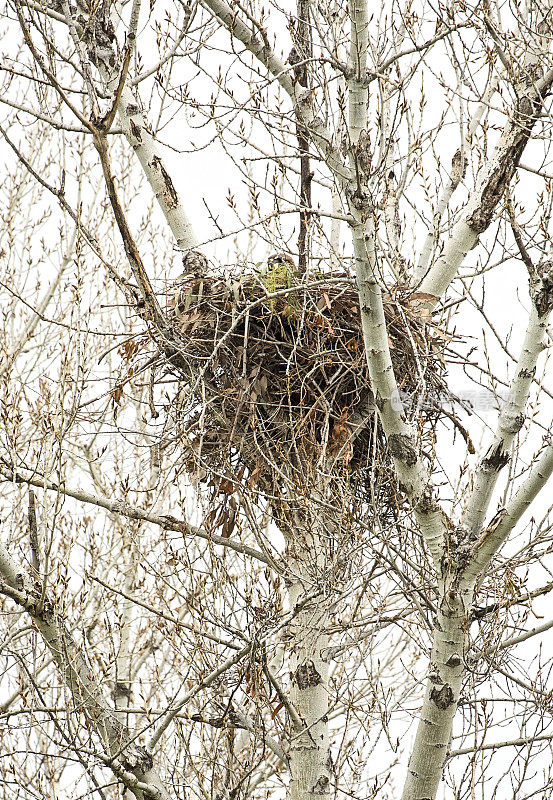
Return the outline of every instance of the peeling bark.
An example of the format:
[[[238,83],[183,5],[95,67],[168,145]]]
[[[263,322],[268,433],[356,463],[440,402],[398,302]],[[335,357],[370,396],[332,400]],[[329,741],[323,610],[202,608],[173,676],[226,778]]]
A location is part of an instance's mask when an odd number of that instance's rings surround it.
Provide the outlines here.
[[[531,135],[533,127],[539,115],[543,101],[543,97],[534,95],[522,97],[517,104],[517,109],[509,132],[510,136],[505,138],[504,147],[498,150],[493,168],[486,176],[480,188],[480,203],[467,217],[467,224],[475,233],[480,234],[485,231],[491,222],[496,209],[519,164],[520,158]]]

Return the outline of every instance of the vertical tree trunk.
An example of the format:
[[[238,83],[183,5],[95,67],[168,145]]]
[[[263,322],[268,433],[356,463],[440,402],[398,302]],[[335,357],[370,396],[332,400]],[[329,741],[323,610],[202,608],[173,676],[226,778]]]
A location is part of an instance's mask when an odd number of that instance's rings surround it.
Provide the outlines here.
[[[426,691],[415,740],[409,763],[407,776],[401,800],[433,800],[437,793],[450,743],[453,720],[457,708],[463,676],[465,671],[464,662],[465,639],[468,627],[468,617],[472,604],[474,582],[460,582],[457,576],[449,576],[441,586],[439,609],[434,628],[433,644],[427,679]]]
[[[326,660],[328,637],[325,632],[328,625],[328,611],[324,599],[317,598],[298,613],[291,628],[290,655],[290,680],[291,686],[290,699],[302,722],[302,730],[293,732],[290,748],[290,763],[291,777],[289,791],[289,800],[315,800],[329,795],[331,767],[328,727],[328,664]],[[314,588],[300,578],[291,585],[289,595],[292,609],[303,592]]]
[[[303,606],[294,618],[289,629],[290,700],[297,715],[296,720],[291,720],[289,800],[320,800],[330,794],[331,763],[328,724],[329,694],[328,686],[329,672],[327,659],[328,653],[329,592],[324,592]],[[289,587],[290,610],[293,610],[305,595],[318,591],[326,580],[332,555],[331,534],[323,518],[315,511],[297,515],[294,527],[290,526],[286,532],[288,561],[292,578]],[[317,493],[320,498],[324,491]]]

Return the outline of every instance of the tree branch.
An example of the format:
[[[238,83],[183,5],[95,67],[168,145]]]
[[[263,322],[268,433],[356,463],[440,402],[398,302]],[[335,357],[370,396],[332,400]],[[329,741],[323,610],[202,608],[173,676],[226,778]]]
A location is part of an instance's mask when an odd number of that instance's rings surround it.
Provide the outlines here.
[[[477,186],[472,193],[461,217],[455,225],[443,251],[420,284],[420,291],[433,297],[433,301],[425,299],[421,305],[429,310],[434,307],[456,275],[467,254],[476,244],[491,222],[496,209],[519,164],[520,158],[531,136],[533,128],[542,111],[544,101],[551,89],[553,82],[553,69],[550,69],[544,76],[527,87],[526,92],[520,96],[516,108],[512,110],[512,117],[505,126],[492,155],[484,169]]]
[[[525,410],[538,358],[543,350],[549,313],[540,316],[534,303],[530,313],[525,337],[519,358],[515,366],[516,373],[510,385],[508,397],[500,413],[494,438],[476,471],[472,492],[462,517],[461,523],[472,537],[479,532],[500,472],[509,460],[509,452],[516,436],[523,426],[525,418]]]
[[[214,544],[223,546],[268,564],[268,560],[263,553],[245,544],[210,533],[189,524],[183,520],[179,520],[169,515],[163,516],[152,514],[145,510],[119,501],[93,495],[81,490],[76,490],[53,482],[41,477],[25,476],[16,472],[7,464],[0,464],[0,473],[9,481],[16,483],[31,485],[71,497],[81,502],[91,504],[132,519],[145,521],[159,526],[166,530],[179,532],[184,536],[191,536],[203,539]]]
[[[68,632],[60,617],[55,605],[51,600],[42,596],[41,585],[33,583],[20,566],[13,561],[4,546],[0,544],[0,592],[11,598],[29,613],[50,652],[72,695],[76,706],[84,712],[93,728],[102,741],[109,755],[106,761],[118,776],[133,792],[138,800],[146,796],[154,800],[170,800],[152,767],[152,759],[147,751],[134,743],[135,737],[120,723],[112,709],[107,706],[101,687],[92,674],[80,648]]]

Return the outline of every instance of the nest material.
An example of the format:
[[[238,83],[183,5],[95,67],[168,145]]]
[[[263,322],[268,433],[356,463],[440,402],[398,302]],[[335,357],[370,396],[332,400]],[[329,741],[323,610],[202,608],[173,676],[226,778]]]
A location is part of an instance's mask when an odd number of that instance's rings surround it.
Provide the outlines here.
[[[213,277],[190,277],[176,286],[168,303],[170,317],[183,344],[177,375],[181,386],[178,416],[181,424],[188,472],[197,479],[213,474],[228,477],[236,474],[264,493],[283,497],[285,482],[305,491],[315,486],[316,472],[329,471],[353,488],[358,499],[372,502],[384,492],[389,503],[397,502],[397,489],[383,433],[376,417],[363,344],[358,294],[349,276],[328,274],[304,282],[288,274],[282,285],[268,285],[267,277],[247,276],[238,281]],[[384,304],[391,354],[401,393],[416,406],[422,397],[437,396],[444,390],[442,342],[410,304],[408,296],[386,297]],[[438,410],[425,403],[415,413],[421,434],[437,420]]]

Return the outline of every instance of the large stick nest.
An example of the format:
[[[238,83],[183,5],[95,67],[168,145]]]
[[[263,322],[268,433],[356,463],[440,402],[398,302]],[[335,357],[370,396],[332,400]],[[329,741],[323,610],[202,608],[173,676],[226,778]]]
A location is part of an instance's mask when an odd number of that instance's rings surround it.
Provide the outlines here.
[[[364,350],[357,289],[346,274],[326,274],[308,282],[289,275],[279,284],[273,277],[249,275],[235,281],[219,277],[188,277],[171,291],[167,309],[178,339],[184,343],[176,368],[180,387],[176,408],[187,469],[194,480],[212,480],[219,475],[224,492],[230,476],[238,476],[253,488],[276,497],[290,496],[290,485],[307,490],[315,486],[317,473],[330,472],[353,488],[356,499],[373,503],[384,498],[397,507],[398,495],[386,443],[376,415]],[[407,399],[419,431],[432,443],[431,429],[438,416],[437,408],[420,400],[440,395],[444,388],[443,339],[415,309],[407,294],[385,297],[384,306],[392,359],[403,400]]]

